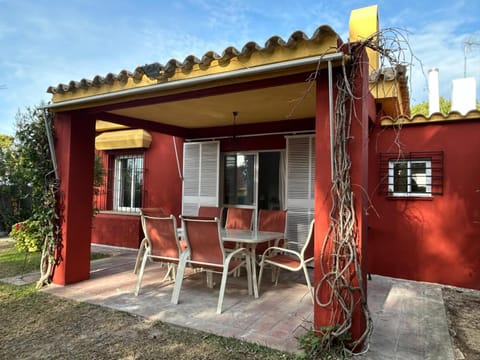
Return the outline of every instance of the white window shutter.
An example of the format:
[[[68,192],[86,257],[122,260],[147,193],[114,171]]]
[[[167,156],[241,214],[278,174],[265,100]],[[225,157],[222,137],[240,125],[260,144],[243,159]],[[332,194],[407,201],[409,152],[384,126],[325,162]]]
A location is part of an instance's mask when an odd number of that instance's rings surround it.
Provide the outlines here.
[[[187,215],[197,215],[199,206],[201,205],[212,206],[218,206],[219,202],[219,174],[220,152],[220,145],[218,141],[208,142],[186,143],[184,145],[183,189],[182,206],[182,214]]]
[[[305,135],[303,136],[292,136],[286,138],[286,208],[288,209],[287,224],[287,239],[302,244],[305,242],[307,236],[310,223],[314,216],[314,200],[315,178],[315,135]]]

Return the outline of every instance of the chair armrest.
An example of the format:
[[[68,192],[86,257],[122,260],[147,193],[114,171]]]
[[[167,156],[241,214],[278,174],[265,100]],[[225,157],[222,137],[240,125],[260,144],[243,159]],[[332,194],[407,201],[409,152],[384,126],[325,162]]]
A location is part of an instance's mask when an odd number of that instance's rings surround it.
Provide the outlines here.
[[[248,249],[246,248],[241,247],[236,249],[231,252],[228,253],[228,256],[227,256],[225,261],[227,262],[227,261],[229,262],[231,258],[240,253],[242,253],[244,252],[248,254]]]
[[[268,257],[269,253],[275,252],[282,253],[287,253],[295,256],[300,258],[300,254],[296,251],[289,249],[281,247],[273,246],[274,247],[270,247],[265,250],[262,256],[262,259],[266,257]]]

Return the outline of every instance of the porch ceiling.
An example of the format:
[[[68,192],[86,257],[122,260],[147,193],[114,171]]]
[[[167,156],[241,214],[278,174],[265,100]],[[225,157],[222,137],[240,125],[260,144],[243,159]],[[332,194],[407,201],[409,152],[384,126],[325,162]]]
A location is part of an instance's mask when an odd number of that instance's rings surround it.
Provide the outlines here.
[[[273,121],[310,118],[315,116],[315,84],[305,82],[221,94],[163,102],[108,111],[107,113],[189,129],[228,126],[233,125],[233,112],[237,110],[238,114],[235,125],[269,122]]]

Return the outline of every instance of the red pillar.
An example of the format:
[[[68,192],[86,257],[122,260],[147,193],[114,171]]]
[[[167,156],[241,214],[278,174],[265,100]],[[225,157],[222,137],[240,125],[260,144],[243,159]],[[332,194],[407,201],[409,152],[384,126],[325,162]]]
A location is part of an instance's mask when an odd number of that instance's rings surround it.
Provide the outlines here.
[[[356,80],[353,87],[356,94],[355,111],[352,117],[351,136],[349,143],[349,153],[351,161],[351,181],[354,197],[356,221],[358,232],[357,243],[359,259],[362,270],[364,289],[366,295],[366,281],[364,256],[367,224],[365,215],[366,201],[365,193],[368,188],[368,94],[368,60],[366,60],[355,75]],[[317,81],[316,126],[316,156],[315,165],[316,169],[315,198],[315,288],[317,288],[323,275],[321,270],[322,246],[329,228],[329,219],[332,202],[330,193],[331,185],[331,162],[328,77],[324,76]],[[314,320],[315,328],[319,329],[324,326],[333,325],[343,321],[339,311],[335,311],[339,305],[334,302],[332,306],[326,307],[319,306],[317,302],[314,307]],[[353,340],[359,339],[365,329],[366,323],[359,300],[358,290],[355,294],[355,306],[350,330]],[[331,290],[327,286],[322,286],[319,290],[320,297],[324,300],[330,298]],[[333,250],[331,241],[324,251],[323,258],[325,267],[326,262]],[[353,276],[350,281],[352,286],[358,286],[358,276],[352,267]],[[335,107],[336,90],[334,87],[333,102]],[[336,75],[334,73],[334,85]]]
[[[92,216],[93,176],[95,128],[95,118],[77,112],[73,113],[55,113],[55,144],[60,182],[60,189],[59,198],[62,245],[60,249],[60,260],[54,271],[53,282],[62,285],[78,282],[89,278],[90,266],[90,247]]]

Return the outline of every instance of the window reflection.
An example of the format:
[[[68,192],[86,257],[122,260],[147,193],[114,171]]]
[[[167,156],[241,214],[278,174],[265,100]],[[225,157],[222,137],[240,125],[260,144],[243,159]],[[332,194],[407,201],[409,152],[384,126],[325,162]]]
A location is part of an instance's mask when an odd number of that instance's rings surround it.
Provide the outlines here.
[[[224,204],[231,205],[254,205],[255,175],[255,154],[226,154],[224,157]]]

